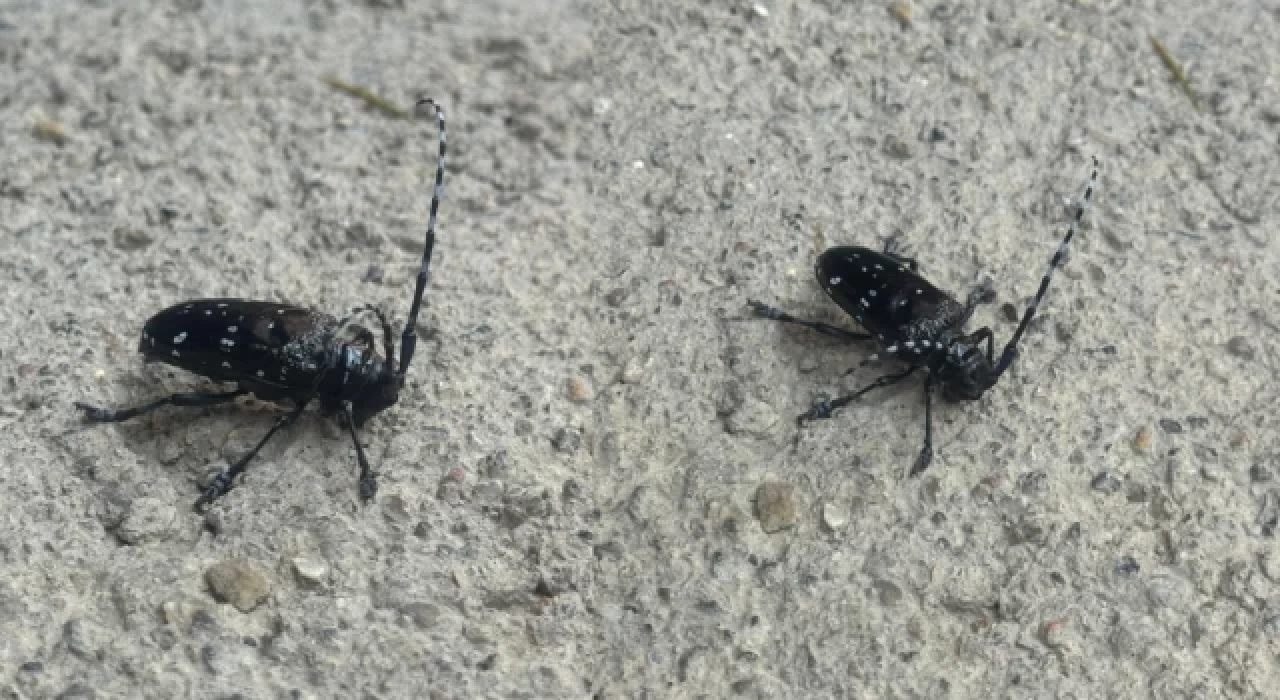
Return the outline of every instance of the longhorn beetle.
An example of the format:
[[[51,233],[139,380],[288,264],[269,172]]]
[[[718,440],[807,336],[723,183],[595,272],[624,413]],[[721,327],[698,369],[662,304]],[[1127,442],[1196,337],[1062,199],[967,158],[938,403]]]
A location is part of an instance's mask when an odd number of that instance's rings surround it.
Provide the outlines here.
[[[359,494],[366,502],[374,497],[378,484],[360,442],[358,430],[369,418],[396,404],[417,344],[416,326],[429,275],[439,202],[442,196],[446,153],[445,113],[430,97],[416,106],[429,105],[435,113],[438,131],[438,157],[423,254],[418,271],[413,299],[402,333],[399,363],[397,367],[391,325],[380,309],[367,304],[340,321],[326,314],[290,305],[230,298],[195,300],[174,305],[152,316],[144,326],[139,346],[145,361],[161,361],[218,381],[237,383],[232,391],[176,393],[130,409],[109,409],[76,402],[91,423],[120,422],[165,406],[207,406],[225,403],[250,393],[263,401],[292,405],[287,413],[279,417],[257,445],[213,479],[194,505],[199,510],[231,490],[235,479],[278,431],[294,423],[307,405],[315,399],[326,415],[338,414],[353,438],[359,469]],[[385,357],[378,357],[373,332],[349,322],[355,315],[370,310],[380,322]]]
[[[798,423],[830,417],[833,412],[873,390],[900,382],[919,370],[925,369],[925,443],[910,473],[913,477],[926,470],[933,458],[931,404],[935,386],[941,386],[944,398],[951,401],[977,400],[996,383],[1018,356],[1018,345],[1047,292],[1052,274],[1062,263],[1083,218],[1097,184],[1099,163],[1095,156],[1091,174],[1065,234],[1019,324],[998,360],[993,355],[993,332],[986,326],[966,336],[964,329],[977,304],[991,300],[990,288],[975,290],[963,304],[919,275],[917,261],[897,254],[892,238],[881,253],[862,247],[834,247],[821,253],[814,268],[819,282],[830,298],[857,321],[867,333],[856,333],[823,323],[800,319],[757,301],[747,302],[760,318],[799,325],[826,335],[851,342],[874,339],[886,354],[902,361],[908,366],[898,373],[883,376],[862,389],[836,399],[820,401],[798,418]]]

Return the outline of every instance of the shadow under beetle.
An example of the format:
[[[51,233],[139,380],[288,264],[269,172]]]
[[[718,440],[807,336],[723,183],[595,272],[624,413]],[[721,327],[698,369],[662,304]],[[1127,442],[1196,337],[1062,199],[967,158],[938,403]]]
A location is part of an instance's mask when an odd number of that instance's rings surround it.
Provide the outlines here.
[[[232,391],[177,393],[131,409],[109,409],[76,402],[90,423],[120,422],[165,406],[207,406],[229,402],[249,393],[265,401],[291,406],[291,410],[279,418],[254,448],[216,476],[194,505],[199,510],[231,490],[235,479],[278,431],[294,423],[309,403],[317,400],[324,414],[338,414],[351,433],[359,466],[359,492],[362,499],[371,500],[377,491],[376,475],[369,466],[357,432],[369,418],[396,404],[417,345],[416,324],[427,284],[435,240],[435,224],[443,187],[446,152],[445,114],[429,97],[417,104],[433,108],[438,128],[438,157],[425,242],[412,303],[402,332],[399,363],[397,367],[391,325],[379,308],[369,305],[355,309],[352,315],[371,310],[380,322],[385,357],[378,357],[374,333],[365,328],[320,312],[283,304],[237,299],[204,299],[177,304],[157,313],[145,324],[138,349],[147,361],[160,361],[218,381],[238,383]]]
[[[830,298],[861,325],[867,333],[855,333],[827,324],[800,319],[756,301],[748,302],[757,315],[772,320],[799,325],[829,336],[848,341],[876,340],[885,353],[908,364],[905,370],[881,377],[862,389],[836,399],[820,401],[798,418],[798,422],[829,418],[833,412],[873,390],[895,384],[924,368],[926,413],[924,445],[910,473],[913,477],[926,470],[933,458],[931,404],[936,385],[941,387],[945,400],[977,400],[996,383],[1018,356],[1017,346],[1045,296],[1054,271],[1060,266],[1088,207],[1098,180],[1099,161],[1094,157],[1091,174],[1067,230],[1017,328],[998,360],[993,355],[993,332],[986,326],[966,336],[964,329],[977,304],[992,300],[993,294],[989,287],[974,291],[963,304],[919,275],[916,261],[897,254],[892,238],[881,253],[864,247],[834,247],[821,253],[814,268],[819,282]]]

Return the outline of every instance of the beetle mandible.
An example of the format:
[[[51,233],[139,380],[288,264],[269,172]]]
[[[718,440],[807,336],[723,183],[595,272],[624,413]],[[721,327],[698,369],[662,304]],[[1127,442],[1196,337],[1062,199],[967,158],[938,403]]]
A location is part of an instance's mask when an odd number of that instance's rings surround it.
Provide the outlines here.
[[[217,381],[237,383],[237,388],[226,392],[179,392],[130,409],[112,409],[76,402],[90,423],[120,422],[166,406],[207,406],[225,403],[250,394],[262,400],[290,406],[290,411],[279,417],[255,447],[217,475],[194,504],[199,510],[228,492],[239,475],[277,432],[295,422],[307,405],[316,400],[326,415],[337,414],[352,436],[359,467],[359,494],[366,502],[375,496],[378,483],[360,442],[358,430],[369,418],[396,404],[417,345],[416,324],[428,281],[435,240],[436,215],[443,192],[446,151],[445,113],[430,97],[417,104],[433,108],[438,130],[438,156],[425,242],[410,310],[402,332],[398,366],[390,323],[380,309],[368,304],[343,319],[296,306],[231,298],[196,300],[177,304],[157,313],[145,323],[139,346],[145,361],[161,361]],[[378,356],[373,332],[349,321],[364,310],[374,313],[381,327],[384,357]]]
[[[1018,345],[1047,292],[1051,277],[1063,261],[1086,212],[1098,181],[1099,161],[1093,157],[1091,174],[1066,232],[1016,330],[997,361],[993,352],[993,333],[987,326],[967,335],[963,329],[978,303],[989,301],[992,293],[988,287],[974,291],[963,304],[919,275],[917,261],[897,254],[892,238],[881,252],[862,247],[833,247],[820,254],[814,268],[819,282],[830,298],[861,325],[867,333],[855,333],[828,324],[800,319],[757,301],[748,302],[756,314],[767,319],[794,324],[846,341],[875,340],[886,354],[906,363],[905,370],[883,376],[856,392],[830,400],[821,400],[798,418],[798,422],[829,418],[833,412],[871,391],[900,382],[920,370],[925,369],[925,442],[910,473],[913,477],[924,471],[932,461],[932,394],[940,385],[944,398],[951,401],[975,401],[996,384],[1018,355]]]

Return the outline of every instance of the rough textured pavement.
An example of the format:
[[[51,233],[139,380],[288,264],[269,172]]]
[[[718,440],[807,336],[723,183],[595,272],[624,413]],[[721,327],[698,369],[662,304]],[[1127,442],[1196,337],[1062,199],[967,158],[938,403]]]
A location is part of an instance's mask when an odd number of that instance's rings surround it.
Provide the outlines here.
[[[48,2],[0,0],[0,697],[362,697],[1159,698],[1274,697],[1280,636],[1280,442],[1277,410],[1280,319],[1280,8],[1269,2],[1036,1],[1020,3],[680,2]],[[244,481],[203,517],[189,508],[208,475],[257,441],[280,410],[264,403],[161,412],[123,425],[86,427],[71,407],[78,400],[124,405],[207,383],[175,369],[140,363],[136,336],[149,314],[183,299],[226,295],[289,302],[335,312],[372,301],[404,319],[426,216],[436,146],[432,121],[395,119],[325,84],[326,75],[366,87],[403,106],[428,93],[449,108],[451,159],[421,346],[401,403],[371,422],[363,438],[383,484],[376,503],[358,503],[353,446],[338,426],[309,413],[256,460]],[[990,277],[999,297],[974,318],[1006,341],[1060,237],[1094,154],[1104,163],[1100,193],[1013,370],[979,403],[935,406],[936,462],[921,478],[906,477],[924,431],[920,383],[908,382],[801,429],[792,420],[819,398],[857,387],[893,368],[884,362],[856,369],[872,350],[749,318],[748,298],[837,324],[850,323],[814,283],[811,262],[826,246],[900,239],[933,282],[960,295]],[[1151,43],[1154,35],[1183,67],[1198,104],[1174,80]]]

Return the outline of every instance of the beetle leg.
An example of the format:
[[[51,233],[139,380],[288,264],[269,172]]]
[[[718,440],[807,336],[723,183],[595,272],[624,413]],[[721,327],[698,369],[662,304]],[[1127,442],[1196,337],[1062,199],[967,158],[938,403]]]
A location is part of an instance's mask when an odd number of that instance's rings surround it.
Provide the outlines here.
[[[898,253],[900,246],[900,240],[899,236],[895,235],[886,239],[883,248],[883,254],[898,263],[906,266],[910,271],[914,273],[918,272],[918,263],[916,259],[907,257]]]
[[[933,458],[932,437],[931,402],[934,386],[934,377],[931,371],[926,377],[925,388],[925,401],[926,415],[924,444],[920,453],[910,472],[910,476],[917,476],[929,466]],[[988,331],[988,341],[990,341],[990,335]]]
[[[868,392],[894,384],[908,377],[920,368],[919,366],[912,366],[897,374],[882,376],[867,386],[851,394],[830,400],[823,400],[818,402],[808,411],[797,418],[797,423],[830,418],[834,411],[854,401]]]
[[[199,510],[226,494],[232,487],[235,479],[244,472],[248,464],[263,448],[272,437],[282,428],[292,424],[299,417],[306,406],[308,401],[300,401],[296,408],[289,413],[279,417],[268,432],[253,449],[242,457],[233,465],[219,473],[205,490],[195,504],[195,509]]]
[[[221,393],[198,392],[176,393],[137,407],[125,409],[114,409],[98,407],[82,402],[75,402],[75,407],[85,412],[86,419],[92,423],[119,422],[151,412],[166,405],[190,407],[208,406],[229,402],[240,396],[247,394],[248,390],[238,389],[233,391]]]
[[[993,333],[989,327],[984,327],[975,332],[970,337],[974,345],[976,345],[984,340],[986,341],[987,358],[989,362],[994,363]]]
[[[961,324],[967,322],[972,315],[977,305],[990,303],[994,301],[996,297],[996,293],[993,282],[990,278],[986,278],[971,290],[965,302],[965,310]]]
[[[800,319],[777,309],[756,301],[748,301],[749,305],[758,316],[768,319],[802,326],[828,336],[852,342],[868,340],[873,336],[869,334],[851,332],[828,324]]]
[[[343,403],[342,409],[354,443],[360,469],[359,480],[359,492],[362,500],[368,501],[373,498],[377,490],[377,475],[372,470],[368,462],[359,438],[349,404]]]

